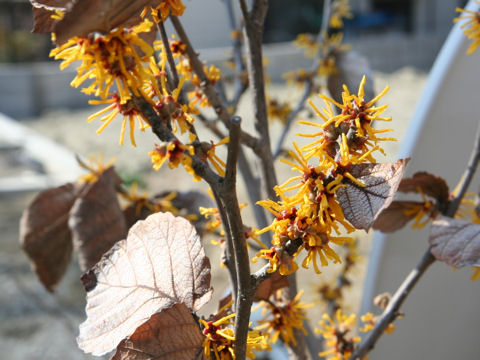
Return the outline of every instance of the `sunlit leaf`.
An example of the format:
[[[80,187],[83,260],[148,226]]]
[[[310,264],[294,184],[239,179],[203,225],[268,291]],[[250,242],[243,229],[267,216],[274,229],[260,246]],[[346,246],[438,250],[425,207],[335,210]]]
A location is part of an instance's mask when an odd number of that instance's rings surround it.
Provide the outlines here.
[[[469,265],[476,266],[480,266],[480,225],[463,220],[450,218],[449,217],[439,216],[433,222],[430,231],[429,241],[432,246],[431,253],[439,260],[456,267],[461,267]]]
[[[424,194],[432,197],[436,199],[440,202],[446,204],[449,198],[449,189],[447,184],[443,178],[434,175],[426,172],[417,172],[410,178],[406,178],[402,180],[399,186],[398,191],[405,192],[413,192],[418,193],[420,189]]]
[[[389,232],[393,232],[398,230],[405,226],[405,225],[417,215],[413,212],[408,213],[407,211],[411,209],[414,206],[418,206],[423,204],[422,202],[404,201],[393,201],[390,205],[381,212],[373,224],[373,229],[388,233]]]
[[[53,291],[55,287],[61,279],[65,272],[70,261],[72,250],[72,242],[71,235],[68,225],[68,217],[69,211],[75,200],[75,190],[73,184],[67,184],[62,186],[43,191],[38,194],[23,213],[20,223],[20,241],[23,249],[30,259],[33,268],[42,283],[49,291]]]
[[[402,177],[408,160],[404,158],[393,163],[373,164],[368,163],[362,164],[351,165],[350,172],[353,176],[366,186],[362,187],[348,180],[345,181],[346,186],[338,189],[336,193],[340,204],[343,210],[345,217],[355,228],[368,230],[382,210],[389,206],[392,201]]]
[[[180,303],[151,316],[150,319],[137,328],[133,334],[119,344],[112,360],[139,360],[168,359],[186,360],[199,359],[205,359],[202,346],[204,338],[198,325],[189,310],[184,304]]]
[[[111,167],[102,173],[96,182],[88,185],[81,191],[70,212],[69,226],[72,232],[74,248],[77,253],[80,267],[84,272],[97,263],[105,252],[106,252],[118,241],[125,238],[127,233],[126,223],[117,198],[116,188],[120,180],[113,167]]]
[[[84,37],[90,33],[95,31],[105,33],[119,26],[133,26],[141,21],[140,14],[145,5],[155,6],[160,4],[160,0],[149,1],[147,0],[83,0],[81,1],[73,1],[71,5],[67,10],[64,18],[55,24],[56,40],[57,44],[62,44],[74,36]]]
[[[137,222],[130,230],[127,239],[117,243],[83,278],[87,291],[87,320],[80,325],[79,345],[85,352],[101,355],[113,350],[124,338],[133,334],[137,328],[152,315],[177,303],[184,303],[188,309],[196,311],[210,299],[212,291],[210,285],[210,263],[204,252],[200,239],[192,225],[185,218],[175,217],[169,213],[159,213],[149,216],[146,220]]]
[[[57,10],[64,12],[68,3],[72,0],[30,0],[33,10],[34,20],[34,24],[32,32],[37,33],[49,33],[54,30],[54,26],[57,20],[51,16],[55,15]]]

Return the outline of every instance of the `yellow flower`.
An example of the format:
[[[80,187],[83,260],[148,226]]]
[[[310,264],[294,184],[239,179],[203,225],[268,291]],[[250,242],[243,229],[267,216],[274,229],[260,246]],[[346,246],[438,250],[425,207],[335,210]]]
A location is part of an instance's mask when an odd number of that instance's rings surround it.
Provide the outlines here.
[[[466,20],[461,26],[461,30],[462,29],[467,38],[473,41],[470,45],[467,51],[467,54],[472,54],[477,48],[480,43],[480,13],[475,11],[468,10],[459,8],[456,8],[456,11],[463,14],[454,19],[454,23],[455,22]],[[475,1],[478,5],[480,2],[476,0]]]
[[[194,171],[192,167],[192,160],[191,155],[195,154],[192,145],[185,145],[181,144],[178,140],[174,140],[174,141],[161,145],[156,144],[154,150],[148,153],[151,158],[153,165],[154,170],[158,171],[164,163],[168,160],[168,164],[170,168],[177,168],[179,164],[182,164],[185,168],[186,171],[194,176],[194,180],[197,181],[202,180]]]
[[[199,320],[203,328],[203,333],[205,337],[203,344],[204,349],[204,353],[207,358],[219,360],[226,360],[235,359],[234,344],[235,339],[232,318],[236,316],[234,313],[223,317],[216,321],[212,320],[206,321],[202,319]],[[255,359],[256,357],[254,351],[260,351],[269,349],[269,346],[264,336],[257,330],[250,330],[247,335],[246,354],[248,359]]]
[[[474,272],[473,273],[470,279],[473,281],[480,281],[480,267],[476,266],[478,267],[473,266],[472,268]]]
[[[88,165],[84,162],[77,156],[77,161],[80,166],[89,172],[88,174],[84,175],[79,178],[79,182],[85,182],[91,184],[95,183],[98,180],[99,176],[109,168],[112,167],[115,160],[116,159],[112,158],[105,164],[104,161],[103,154],[100,153],[98,156],[93,155],[93,154],[89,156],[88,161]]]
[[[330,28],[341,29],[344,25],[343,20],[344,18],[349,19],[353,18],[353,14],[351,12],[351,8],[349,4],[348,5],[348,0],[336,0],[332,3],[332,7],[330,19]]]
[[[257,254],[251,261],[255,263],[260,259],[265,259],[269,261],[269,268],[267,271],[268,273],[272,273],[278,270],[281,275],[288,275],[294,273],[298,269],[298,265],[294,262],[294,257],[290,256],[283,250],[277,251],[274,246],[269,249],[264,248],[260,250]]]
[[[355,337],[350,334],[354,329],[356,322],[356,318],[355,314],[347,315],[343,313],[341,309],[338,309],[333,320],[327,313],[322,316],[323,320],[319,321],[320,328],[315,330],[316,333],[322,335],[326,341],[326,348],[329,349],[319,353],[319,357],[329,357],[329,360],[338,360],[349,359],[355,348],[356,343],[360,342],[360,337]]]
[[[110,113],[100,118],[103,123],[97,130],[97,134],[100,134],[119,114],[123,116],[119,141],[119,145],[123,145],[126,128],[128,123],[130,131],[129,130],[131,145],[136,146],[134,134],[135,124],[135,120],[137,120],[139,129],[143,131],[150,126],[148,119],[144,116],[142,112],[135,107],[133,101],[128,100],[122,104],[119,94],[109,94],[109,98],[102,100],[89,100],[89,104],[94,105],[109,104],[107,107],[95,113],[88,117],[87,121],[90,122],[106,113],[110,111]]]
[[[335,148],[329,148],[340,136],[341,142],[341,163],[344,166],[350,163],[375,162],[372,153],[377,150],[384,153],[383,149],[377,145],[380,141],[395,141],[395,138],[385,137],[378,137],[377,134],[392,131],[392,129],[384,129],[378,130],[373,128],[374,121],[391,121],[391,117],[385,117],[381,116],[386,109],[388,105],[374,106],[377,101],[386,94],[389,88],[388,86],[378,95],[367,103],[364,99],[365,93],[364,88],[366,81],[365,75],[359,85],[358,94],[352,94],[344,84],[342,96],[342,104],[337,103],[336,101],[322,94],[318,96],[324,100],[325,106],[321,111],[310,101],[311,106],[313,107],[317,115],[324,120],[323,125],[308,121],[301,121],[300,123],[321,128],[320,132],[313,134],[299,134],[300,136],[313,137],[320,137],[320,139],[302,148],[307,153],[306,157],[321,156],[326,152],[329,156],[336,155]],[[356,129],[354,136],[347,140],[347,134],[350,129]],[[339,115],[332,109],[332,105],[336,107],[341,111]]]
[[[301,330],[306,336],[307,332],[303,325],[306,318],[306,314],[305,309],[312,307],[314,304],[308,304],[299,300],[305,291],[302,290],[297,294],[293,300],[285,304],[276,304],[268,302],[264,302],[264,307],[263,311],[264,315],[269,312],[264,319],[260,320],[259,323],[258,329],[265,329],[265,333],[269,334],[268,343],[276,343],[279,337],[287,344],[297,344],[294,334],[294,330]]]
[[[289,104],[285,102],[286,103],[279,102],[278,100],[274,99],[267,99],[267,111],[269,120],[277,120],[284,124],[287,122],[288,117],[292,110]]]
[[[297,69],[297,70],[290,72],[285,73],[281,76],[287,81],[287,86],[295,85],[298,87],[303,87],[306,81],[311,79],[312,78],[312,74],[303,69]]]
[[[211,164],[217,171],[220,176],[225,176],[225,169],[226,165],[224,161],[215,154],[215,150],[217,146],[220,146],[228,143],[230,138],[227,136],[221,140],[217,143],[210,142],[210,143],[206,142],[202,142],[196,145],[195,146],[195,153],[201,160],[205,162],[209,161]]]
[[[361,316],[361,321],[365,323],[363,328],[358,329],[361,332],[368,332],[372,330],[375,326],[378,321],[379,317],[369,312],[365,313],[367,314]],[[389,323],[387,327],[384,331],[384,332],[388,334],[392,334],[395,330],[396,329],[394,324],[393,323]]]
[[[63,60],[60,66],[62,70],[78,59],[82,63],[77,69],[77,75],[70,84],[75,88],[83,84],[86,80],[93,79],[90,85],[82,90],[85,94],[93,94],[105,99],[110,92],[111,86],[116,85],[120,96],[121,105],[125,103],[134,96],[141,96],[143,82],[148,79],[149,75],[148,69],[143,66],[153,54],[153,49],[138,35],[143,32],[148,32],[153,24],[147,20],[132,28],[118,28],[104,35],[92,34],[86,38],[74,37],[64,44],[52,50],[49,54],[57,60]],[[143,54],[137,53],[138,48]]]
[[[181,0],[163,0],[160,5],[152,9],[152,16],[156,22],[164,22],[169,15],[177,16],[181,16],[186,8],[183,4]],[[158,15],[160,11],[160,16]]]
[[[173,206],[172,200],[177,196],[177,192],[172,192],[165,195],[161,197],[157,197],[153,200],[149,199],[147,192],[139,193],[138,188],[138,184],[134,182],[128,192],[119,194],[130,204],[135,204],[135,215],[139,216],[144,208],[148,209],[151,213],[162,212],[170,212],[174,214],[178,214],[179,210]]]
[[[305,48],[304,53],[305,57],[307,57],[311,58],[315,57],[318,51],[320,46],[315,36],[311,34],[304,33],[298,34],[296,39],[293,44],[301,48]]]

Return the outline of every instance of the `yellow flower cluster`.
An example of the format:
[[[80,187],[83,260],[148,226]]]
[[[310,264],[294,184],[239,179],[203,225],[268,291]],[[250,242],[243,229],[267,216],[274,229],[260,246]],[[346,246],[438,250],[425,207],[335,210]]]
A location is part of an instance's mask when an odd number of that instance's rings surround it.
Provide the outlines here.
[[[104,99],[109,95],[111,86],[116,85],[120,95],[120,101],[122,105],[134,95],[140,97],[143,84],[150,76],[143,66],[153,54],[153,49],[138,34],[149,32],[153,23],[145,19],[143,22],[132,28],[118,28],[109,33],[104,35],[93,33],[86,38],[74,37],[59,47],[52,50],[50,54],[56,60],[63,60],[59,68],[63,69],[76,61],[81,61],[81,65],[77,68],[77,75],[70,84],[75,87],[82,85],[87,80],[93,80],[82,92],[100,97]]]
[[[312,304],[308,304],[298,299],[303,295],[303,291],[299,291],[293,300],[285,304],[276,304],[268,302],[263,303],[264,307],[263,311],[264,319],[259,321],[259,325],[257,329],[265,329],[265,333],[269,334],[268,343],[276,343],[279,337],[280,337],[285,344],[297,345],[294,332],[295,329],[300,330],[306,335],[307,333],[303,325],[306,316],[305,309],[312,307]]]
[[[178,16],[182,16],[186,7],[183,5],[182,0],[163,0],[160,5],[155,8],[152,8],[152,16],[156,22],[164,22],[169,15]]]
[[[326,342],[326,347],[328,349],[318,354],[321,357],[328,357],[329,360],[338,360],[349,359],[355,348],[356,343],[360,342],[360,337],[350,336],[356,324],[356,317],[354,313],[348,316],[340,309],[336,311],[334,319],[333,319],[327,314],[323,314],[323,320],[320,321],[320,328],[315,330],[316,334],[321,334],[324,338]]]
[[[301,266],[308,268],[312,262],[316,272],[320,273],[317,257],[321,266],[326,266],[329,262],[340,263],[341,259],[335,251],[331,248],[331,244],[341,245],[352,238],[341,236],[343,227],[349,233],[355,229],[346,221],[341,207],[335,195],[336,191],[350,181],[360,187],[365,186],[350,173],[351,165],[375,161],[372,155],[376,150],[383,152],[378,143],[383,140],[395,140],[391,138],[381,138],[376,134],[391,130],[377,130],[372,127],[372,123],[377,120],[387,121],[391,118],[381,117],[387,106],[373,106],[386,93],[388,87],[376,97],[368,102],[364,101],[364,86],[366,80],[364,76],[361,82],[357,94],[351,94],[345,85],[342,95],[343,103],[339,104],[335,101],[323,95],[318,95],[325,101],[325,107],[320,111],[314,106],[315,111],[324,121],[321,125],[307,120],[300,123],[320,128],[320,132],[305,136],[318,139],[300,149],[294,142],[295,152],[288,153],[293,160],[281,160],[292,166],[292,170],[299,173],[275,189],[280,201],[266,200],[257,203],[275,215],[274,223],[258,232],[272,231],[275,252],[263,250],[258,256],[269,259],[272,269],[278,265],[281,274],[288,274],[296,270],[297,266],[288,263],[279,254],[283,255],[286,250],[294,260],[302,250],[308,252]],[[298,249],[293,253],[289,249],[296,244]],[[333,110],[332,105],[339,108],[339,115]],[[293,191],[297,191],[292,195],[288,194]]]
[[[203,344],[205,357],[208,359],[223,360],[231,360],[236,358],[233,345],[235,341],[232,317],[233,319],[235,315],[234,313],[223,317],[216,321],[212,320],[206,321],[202,319],[199,320],[203,328],[203,333],[205,337]],[[249,359],[256,359],[255,351],[269,350],[270,348],[266,340],[265,336],[261,334],[258,330],[252,330],[247,333],[246,354]]]
[[[330,27],[335,29],[339,29],[343,28],[344,24],[343,19],[349,19],[353,18],[353,14],[352,14],[350,5],[348,4],[349,0],[335,0],[332,4],[332,9],[330,19],[330,24],[329,22]]]

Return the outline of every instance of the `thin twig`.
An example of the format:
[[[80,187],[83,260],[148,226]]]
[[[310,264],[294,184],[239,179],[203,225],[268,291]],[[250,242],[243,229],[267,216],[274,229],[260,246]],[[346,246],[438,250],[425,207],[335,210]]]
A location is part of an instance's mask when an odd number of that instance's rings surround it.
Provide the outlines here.
[[[245,12],[245,3],[241,1],[241,5],[245,23],[244,32],[247,51],[247,64],[249,79],[249,85],[253,94],[253,104],[255,120],[255,127],[260,136],[261,142],[257,153],[259,157],[262,167],[262,172],[265,180],[266,191],[270,199],[276,199],[276,194],[273,188],[278,183],[276,177],[271,149],[268,122],[265,90],[263,66],[262,47],[262,41],[263,25],[268,7],[268,0],[254,0],[251,12]]]
[[[235,182],[236,176],[236,170],[237,162],[239,151],[240,146],[239,146],[241,126],[241,118],[237,116],[233,116],[230,122],[229,134],[230,140],[229,140],[226,166],[225,181],[226,183]]]
[[[220,120],[224,123],[227,128],[229,127],[230,115],[220,99],[217,92],[205,73],[203,67],[203,65],[193,47],[178,18],[174,16],[170,16],[171,21],[180,39],[186,46],[186,52],[193,70],[200,80],[200,85],[203,91]],[[260,144],[256,138],[247,133],[242,131],[240,141],[251,148],[256,151]]]
[[[463,176],[462,177],[458,186],[459,191],[451,201],[445,214],[446,216],[453,217],[457,211],[464,196],[470,184],[477,169],[478,164],[480,160],[480,123],[479,123],[476,135],[476,139],[473,150],[470,157],[467,167]]]
[[[148,120],[151,126],[152,130],[159,139],[165,142],[169,142],[178,140],[175,135],[165,124],[171,120],[169,119],[161,119],[155,111],[150,103],[148,103],[145,99],[137,97],[133,99],[135,106]],[[212,170],[208,164],[197,156],[188,154],[192,160],[192,167],[195,173],[202,178],[213,188],[218,188],[222,178]]]
[[[228,219],[226,210],[221,198],[217,190],[212,188],[212,192],[219,211],[220,217],[225,230],[226,241],[225,258],[224,262],[228,270],[232,286],[232,297],[235,302],[237,298],[237,274],[234,260],[233,249],[233,240],[230,231],[228,231],[229,226],[228,223]]]
[[[416,284],[431,264],[435,263],[435,259],[428,248],[421,260],[417,265],[410,273],[397,290],[390,301],[387,307],[376,324],[374,328],[367,337],[355,351],[350,358],[352,360],[357,359],[361,359],[372,349],[379,338],[384,332],[388,325],[396,319],[399,315],[399,309],[410,293]]]
[[[174,88],[177,88],[179,83],[179,79],[174,59],[170,48],[168,36],[165,29],[163,22],[157,22],[157,27],[160,33],[166,54],[169,67],[171,75],[172,75],[174,83]]]
[[[265,212],[262,207],[255,204],[261,199],[260,182],[258,178],[254,176],[249,163],[247,159],[243,148],[239,147],[238,164],[241,175],[245,184],[248,188],[247,194],[249,198],[250,204],[252,204],[257,227],[260,228],[265,228],[268,224],[267,218]],[[225,136],[217,127],[214,121],[209,120],[203,115],[201,114],[197,116],[205,126],[219,139],[225,138]],[[265,234],[260,237],[266,246],[270,246],[270,240],[267,234]]]
[[[236,23],[234,10],[233,5],[233,0],[225,0],[226,9],[230,27],[231,31],[237,32],[236,36],[232,39],[233,57],[236,72],[234,80],[234,86],[235,90],[234,95],[232,99],[229,103],[229,106],[233,108],[235,113],[235,111],[242,96],[245,92],[248,87],[245,81],[243,81],[242,76],[246,69],[246,66],[243,60],[242,47],[242,41],[238,34],[238,30],[239,28]]]
[[[302,95],[295,108],[288,114],[286,122],[278,141],[273,155],[275,161],[282,152],[283,144],[293,122],[297,116],[305,107],[305,103],[310,95],[312,91],[313,85],[313,79],[306,80],[304,91]]]
[[[368,353],[372,349],[379,338],[383,333],[389,324],[395,320],[398,316],[400,307],[408,296],[415,285],[429,266],[437,260],[432,254],[429,247],[416,267],[410,273],[397,290],[390,301],[374,328],[356,350],[350,359],[360,359]],[[480,124],[479,124],[473,149],[467,166],[460,183],[458,192],[449,204],[443,215],[453,217],[457,211],[461,201],[472,180],[480,161]]]
[[[236,163],[238,156],[240,125],[240,118],[234,117],[230,123],[230,140],[227,157],[227,173],[224,180],[221,195],[227,214],[227,218],[229,226],[229,230],[232,235],[235,265],[237,276],[237,297],[235,305],[236,309],[236,319],[234,328],[235,334],[235,350],[236,358],[243,359],[246,357],[246,343],[248,335],[249,320],[253,299],[253,295],[250,278],[250,261],[245,239],[244,226],[241,217],[236,191]]]
[[[314,75],[317,71],[323,56],[321,52],[321,46],[319,48],[310,69],[311,76],[306,80],[303,94],[295,107],[289,114],[286,122],[275,148],[274,159],[277,159],[282,152],[283,144],[293,122],[297,116],[304,108],[306,102],[312,91],[314,82]],[[321,40],[328,30],[331,12],[331,0],[324,0],[322,23],[317,36],[317,42],[321,41]]]

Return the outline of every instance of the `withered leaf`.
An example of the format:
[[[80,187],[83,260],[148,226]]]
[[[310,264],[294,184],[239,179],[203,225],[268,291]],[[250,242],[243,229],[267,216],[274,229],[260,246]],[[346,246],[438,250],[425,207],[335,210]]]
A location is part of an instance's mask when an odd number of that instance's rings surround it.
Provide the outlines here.
[[[153,314],[178,303],[184,303],[188,309],[196,311],[210,299],[212,291],[210,285],[210,263],[204,252],[200,239],[192,225],[185,218],[175,217],[169,213],[157,213],[149,216],[146,220],[137,222],[130,230],[126,240],[122,240],[115,245],[89,273],[88,279],[87,308],[87,320],[80,325],[80,334],[77,340],[80,348],[86,352],[101,355],[113,350],[124,338],[133,334],[142,323]]]
[[[152,6],[156,6],[161,3],[161,0],[111,0],[107,1],[103,0],[83,0],[81,1],[72,1],[71,6],[67,10],[63,19],[59,21],[55,24],[56,41],[59,46],[74,36],[85,37],[90,33],[96,31],[105,33],[119,26],[133,26],[141,21],[140,14],[144,6],[148,5]]]
[[[404,172],[408,159],[402,159],[392,163],[372,164],[370,163],[351,165],[350,173],[357,179],[366,185],[363,188],[347,179],[345,183],[347,185],[338,189],[336,193],[346,219],[356,228],[368,230],[382,210],[387,207],[392,201]]]
[[[288,277],[284,275],[282,275],[277,271],[261,282],[256,291],[254,296],[253,301],[256,302],[263,300],[267,301],[270,297],[276,291],[285,287],[289,286]]]
[[[398,191],[407,193],[412,192],[418,193],[419,187],[423,193],[432,197],[436,199],[441,203],[446,204],[449,198],[449,189],[446,181],[442,178],[426,172],[417,172],[410,178],[406,178],[402,180],[399,186]]]
[[[33,200],[24,212],[20,221],[20,241],[23,249],[30,259],[33,268],[42,283],[49,291],[53,291],[55,287],[61,279],[65,272],[70,261],[72,250],[72,240],[70,231],[68,227],[68,213],[75,200],[75,193],[74,186],[69,183],[62,186],[46,190],[39,193]]]
[[[126,237],[127,231],[125,220],[118,201],[116,187],[120,180],[112,166],[101,174],[96,182],[88,185],[83,188],[70,211],[70,218],[68,223],[72,233],[74,247],[78,257],[80,268],[85,271],[97,263],[105,252],[109,250],[116,242]]]
[[[170,308],[164,310],[151,316],[150,319],[138,327],[134,333],[119,344],[112,360],[142,360],[165,359],[191,360],[194,359],[205,359],[202,346],[204,338],[200,329],[189,310],[182,302],[174,305]]]
[[[34,26],[31,32],[38,33],[51,33],[54,29],[54,25],[58,21],[51,16],[55,14],[56,10],[65,11],[67,4],[72,0],[30,0],[33,9],[34,19]]]
[[[431,251],[437,260],[443,261],[449,265],[457,267],[461,267],[469,265],[476,266],[480,266],[480,225],[459,219],[455,219],[443,216],[439,216],[433,222],[430,231],[429,242],[432,246]]]
[[[406,224],[416,216],[416,213],[411,213],[407,214],[406,211],[412,208],[412,206],[422,205],[422,202],[406,201],[393,201],[390,206],[384,209],[379,215],[373,224],[373,229],[388,233],[389,232],[393,232],[398,230],[405,226]]]

